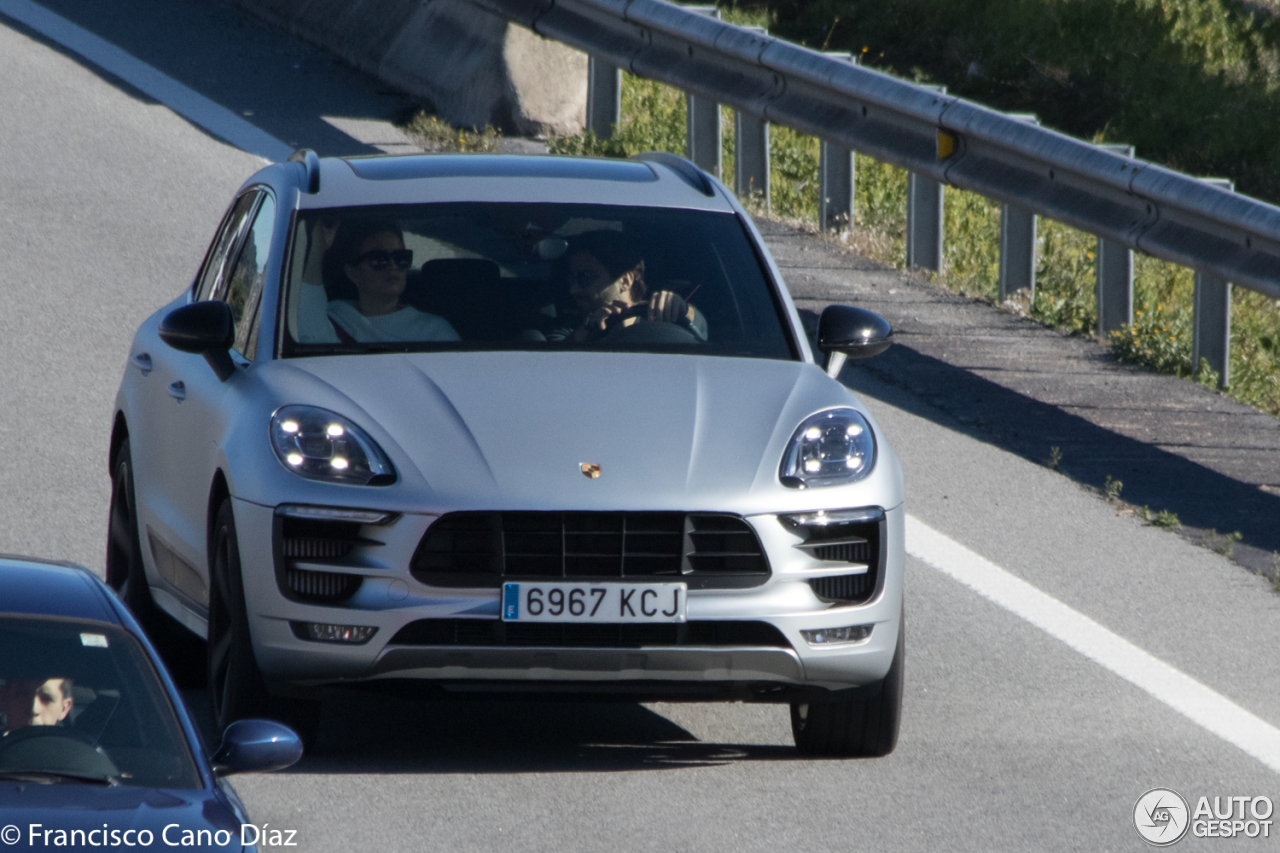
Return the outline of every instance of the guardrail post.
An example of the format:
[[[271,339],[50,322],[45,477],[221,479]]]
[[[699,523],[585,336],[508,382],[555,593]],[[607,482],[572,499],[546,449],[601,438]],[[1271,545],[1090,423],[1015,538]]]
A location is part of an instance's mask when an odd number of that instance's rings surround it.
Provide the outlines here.
[[[740,197],[760,197],[767,213],[770,207],[770,190],[769,163],[770,147],[769,126],[767,122],[740,111],[735,111],[735,145],[734,176],[735,192]]]
[[[1124,244],[1098,237],[1096,253],[1096,284],[1097,334],[1104,336],[1127,325],[1131,325],[1133,320],[1133,252]],[[1096,147],[1133,159],[1135,155],[1134,146],[1119,144],[1101,144]]]
[[[589,56],[586,119],[586,129],[602,140],[610,139],[621,118],[621,99],[622,77],[621,69],[594,56]]]
[[[908,181],[906,252],[907,267],[922,267],[938,271],[942,269],[944,225],[944,188],[942,184],[932,179],[910,172]],[[943,94],[947,91],[945,86],[926,86]]]
[[[1206,361],[1209,368],[1218,373],[1218,388],[1225,389],[1229,384],[1230,316],[1232,284],[1219,276],[1197,270],[1194,277],[1192,361],[1193,373],[1198,373],[1202,359]],[[1201,179],[1206,183],[1234,192],[1234,184],[1229,179]]]
[[[998,300],[1003,303],[1019,290],[1028,290],[1033,300],[1036,281],[1037,217],[1034,213],[1018,207],[1006,204],[1001,207],[998,290]]]
[[[687,156],[696,166],[718,177],[722,174],[722,137],[720,105],[715,101],[686,94],[687,114]],[[719,19],[720,11],[714,6],[697,5],[681,7],[687,11]]]
[[[923,267],[937,271],[941,271],[943,247],[944,188],[943,184],[911,172],[908,176],[907,227],[906,242],[907,266],[912,267]]]
[[[735,110],[734,119],[735,147],[734,160],[734,192],[741,198],[756,197],[762,199],[766,213],[770,210],[770,139],[768,122],[747,113]],[[743,29],[763,35],[768,34],[765,27],[743,27]]]
[[[819,219],[822,229],[847,230],[852,227],[854,214],[855,161],[853,151],[822,140],[820,152],[820,194]]]
[[[819,217],[819,226],[825,230],[846,230],[852,227],[854,215],[855,162],[853,151],[822,139],[820,146]],[[838,52],[825,52],[826,56],[856,63],[857,59],[853,54]]]
[[[1020,290],[1028,290],[1034,301],[1036,269],[1037,219],[1036,214],[1019,207],[1006,204],[1001,206],[1001,223],[999,253],[998,301],[1003,302]],[[1015,113],[1008,116],[1035,125],[1039,124],[1038,117],[1033,114]]]

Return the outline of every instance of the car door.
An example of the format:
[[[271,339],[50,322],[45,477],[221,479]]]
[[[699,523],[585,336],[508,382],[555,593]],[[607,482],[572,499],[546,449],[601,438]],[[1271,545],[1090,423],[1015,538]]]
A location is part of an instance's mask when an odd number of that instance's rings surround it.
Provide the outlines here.
[[[140,534],[144,552],[150,557],[165,590],[177,598],[181,604],[203,618],[208,605],[207,520],[209,491],[218,462],[217,449],[228,416],[223,407],[228,385],[237,381],[238,373],[223,383],[201,356],[175,350],[158,341],[151,367],[156,380],[152,386],[153,406],[148,418],[155,437],[147,446],[148,466],[151,470],[148,513],[143,511],[143,498],[139,496]],[[230,304],[237,328],[233,357],[242,366],[249,363],[243,353],[250,350],[250,335],[261,294],[262,276],[272,241],[276,206],[271,193],[257,188],[239,198],[195,288],[195,299],[219,299]]]

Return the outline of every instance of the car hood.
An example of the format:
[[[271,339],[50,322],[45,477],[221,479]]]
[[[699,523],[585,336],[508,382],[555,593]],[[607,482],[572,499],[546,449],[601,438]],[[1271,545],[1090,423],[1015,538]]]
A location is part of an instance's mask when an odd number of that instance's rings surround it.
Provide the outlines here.
[[[228,831],[231,841],[224,849],[241,850],[241,822],[228,802],[215,790],[169,790],[135,787],[101,787],[73,784],[48,785],[26,782],[0,781],[0,825],[17,825],[22,835],[15,849],[27,849],[33,825],[39,825],[35,832],[65,830],[69,835],[72,830],[101,830],[125,832],[148,830],[155,836],[152,848],[165,848],[162,836],[166,826],[178,825],[169,829],[169,840],[178,842],[185,830]],[[31,849],[58,846],[51,833],[47,846],[41,836]],[[123,842],[112,845],[108,842],[99,846],[126,847]]]
[[[622,353],[470,353],[391,354],[295,359],[279,362],[291,393],[278,401],[318,405],[338,411],[365,428],[391,456],[405,485],[425,487],[440,506],[640,509],[650,507],[742,511],[758,491],[791,492],[777,483],[777,469],[786,443],[804,416],[835,405],[861,406],[852,394],[811,364],[773,360]],[[598,478],[584,476],[582,465],[599,465]]]

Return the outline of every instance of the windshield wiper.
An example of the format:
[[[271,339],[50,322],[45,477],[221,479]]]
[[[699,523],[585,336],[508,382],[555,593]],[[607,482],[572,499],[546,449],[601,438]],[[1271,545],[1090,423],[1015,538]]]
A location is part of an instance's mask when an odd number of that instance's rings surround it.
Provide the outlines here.
[[[66,784],[70,783],[96,785],[113,787],[121,784],[119,777],[113,776],[100,776],[76,774],[39,770],[21,771],[0,772],[0,781],[10,781],[33,782],[40,784]]]

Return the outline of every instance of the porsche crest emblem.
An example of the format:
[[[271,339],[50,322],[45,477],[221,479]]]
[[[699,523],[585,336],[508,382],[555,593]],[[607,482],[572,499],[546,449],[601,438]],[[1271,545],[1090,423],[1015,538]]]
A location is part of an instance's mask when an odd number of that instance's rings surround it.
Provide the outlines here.
[[[598,479],[601,475],[601,465],[597,463],[580,463],[580,469],[582,474],[589,479]]]

